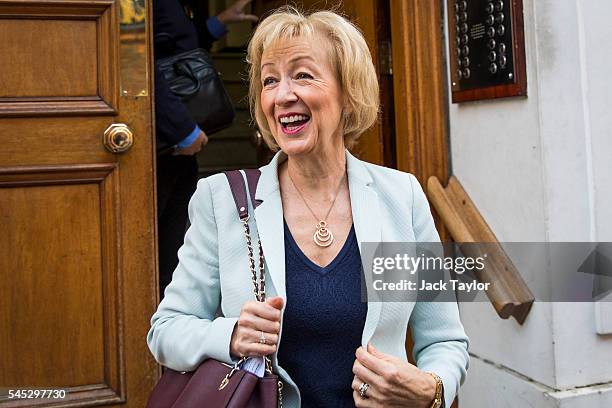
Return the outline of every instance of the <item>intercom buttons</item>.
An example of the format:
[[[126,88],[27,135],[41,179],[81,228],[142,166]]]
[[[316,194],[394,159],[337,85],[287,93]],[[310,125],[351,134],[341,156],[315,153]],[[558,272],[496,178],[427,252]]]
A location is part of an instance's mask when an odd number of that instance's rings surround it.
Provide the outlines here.
[[[462,67],[469,53],[469,49],[467,46],[468,38],[467,31],[468,33],[467,17],[468,19],[467,10],[467,0],[456,0],[454,5],[456,29],[456,39],[457,47],[456,49],[458,64],[457,76],[460,81],[464,77]],[[469,58],[467,62],[469,63]]]
[[[480,1],[448,0],[447,27],[451,37],[447,41],[449,53],[449,61],[452,84],[453,98],[456,92],[470,92],[474,90],[511,84],[518,76],[515,65],[522,61],[521,55],[517,56],[515,52],[522,51],[522,44],[515,44],[517,35],[514,31],[523,27],[516,27],[515,14],[522,14],[520,0],[486,0]],[[471,100],[473,94],[467,93],[467,100]]]

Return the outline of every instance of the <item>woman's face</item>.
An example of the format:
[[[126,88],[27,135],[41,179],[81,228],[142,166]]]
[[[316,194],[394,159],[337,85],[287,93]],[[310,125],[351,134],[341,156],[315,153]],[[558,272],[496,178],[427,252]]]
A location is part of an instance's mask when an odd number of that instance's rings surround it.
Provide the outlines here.
[[[282,42],[263,53],[261,75],[262,86],[261,97],[261,105],[271,132],[280,148],[289,156],[294,156],[320,152],[331,149],[344,147],[342,131],[342,101],[341,88],[330,59],[328,40],[322,38],[310,42],[304,39],[297,38]]]

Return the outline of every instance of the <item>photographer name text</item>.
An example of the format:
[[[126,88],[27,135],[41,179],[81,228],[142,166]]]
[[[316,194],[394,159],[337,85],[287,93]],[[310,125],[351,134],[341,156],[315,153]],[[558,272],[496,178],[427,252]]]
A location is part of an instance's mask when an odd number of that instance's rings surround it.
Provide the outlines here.
[[[463,282],[453,279],[446,281],[441,280],[437,282],[420,281],[422,282],[419,286],[416,281],[403,280],[396,282],[385,282],[379,279],[373,281],[373,288],[377,291],[439,291],[456,290],[468,293],[474,291],[479,291],[488,290],[491,283],[489,282],[485,283],[473,281],[474,282]]]

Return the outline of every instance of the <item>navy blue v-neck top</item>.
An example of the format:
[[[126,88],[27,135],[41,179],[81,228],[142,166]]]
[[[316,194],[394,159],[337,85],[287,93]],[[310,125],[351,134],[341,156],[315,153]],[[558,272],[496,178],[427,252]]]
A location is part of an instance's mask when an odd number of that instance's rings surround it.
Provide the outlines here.
[[[301,393],[302,407],[354,407],[351,385],[354,376],[352,372],[356,349],[361,345],[361,338],[367,312],[367,303],[362,301],[362,268],[357,240],[353,226],[344,245],[334,260],[325,267],[320,267],[306,257],[297,244],[285,222],[285,250],[287,303],[283,319],[283,331],[278,353],[278,361],[296,383]]]

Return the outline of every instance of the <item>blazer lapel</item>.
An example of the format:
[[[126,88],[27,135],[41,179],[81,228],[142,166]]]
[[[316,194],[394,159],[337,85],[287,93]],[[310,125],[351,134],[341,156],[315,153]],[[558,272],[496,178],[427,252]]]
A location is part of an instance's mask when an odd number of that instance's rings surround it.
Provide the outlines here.
[[[381,242],[380,208],[378,195],[371,187],[373,180],[362,162],[353,156],[347,150],[346,154],[348,178],[353,220],[354,225],[359,247],[363,256],[362,242]],[[365,323],[362,335],[362,345],[365,347],[373,335],[380,317],[382,306],[382,302],[376,302],[368,301],[368,309]],[[372,284],[372,274],[364,273],[365,280],[368,290],[368,299],[374,299],[379,296],[371,292]]]
[[[278,177],[278,164],[286,157],[282,152],[278,152],[268,165],[261,167],[261,174],[256,193],[256,201],[261,202],[254,212],[258,231],[266,261],[268,273],[271,279],[277,295],[286,298],[285,277],[285,260],[284,239],[283,212]]]

